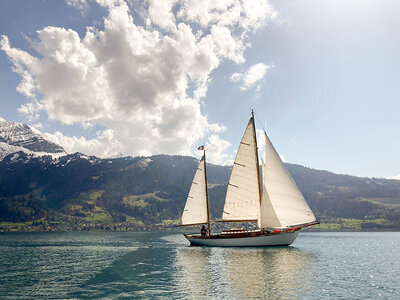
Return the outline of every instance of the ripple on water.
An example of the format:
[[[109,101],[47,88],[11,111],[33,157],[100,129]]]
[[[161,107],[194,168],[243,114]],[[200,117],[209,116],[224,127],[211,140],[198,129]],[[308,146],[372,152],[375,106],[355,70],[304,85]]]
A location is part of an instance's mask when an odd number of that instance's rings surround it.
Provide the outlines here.
[[[249,299],[253,298],[276,299],[313,299],[330,297],[341,299],[400,299],[400,285],[398,278],[400,267],[400,252],[392,249],[400,249],[400,233],[356,233],[352,232],[336,233],[301,233],[292,247],[258,248],[220,248],[188,247],[188,243],[182,235],[168,232],[160,233],[81,232],[73,233],[0,234],[0,299],[34,299],[53,298],[102,299],[163,298],[186,299]]]

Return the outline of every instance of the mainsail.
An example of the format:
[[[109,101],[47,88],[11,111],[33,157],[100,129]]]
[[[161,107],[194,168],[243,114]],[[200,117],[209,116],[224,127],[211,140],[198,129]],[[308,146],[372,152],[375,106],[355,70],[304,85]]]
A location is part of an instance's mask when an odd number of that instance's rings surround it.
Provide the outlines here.
[[[266,150],[265,157],[265,163],[263,166],[263,194],[261,207],[259,224],[261,228],[272,227],[283,227],[303,224],[316,221],[316,218],[284,165],[265,132],[265,146]]]
[[[230,180],[229,180],[223,213],[221,221],[255,221],[259,218],[260,196],[259,171],[255,130],[254,117],[252,117],[248,124],[242,139],[232,168]]]
[[[208,222],[208,211],[207,207],[208,203],[207,197],[206,174],[206,169],[205,156],[203,156],[199,164],[196,172],[188,195],[186,204],[183,212],[182,217],[181,225],[191,225],[204,224]]]

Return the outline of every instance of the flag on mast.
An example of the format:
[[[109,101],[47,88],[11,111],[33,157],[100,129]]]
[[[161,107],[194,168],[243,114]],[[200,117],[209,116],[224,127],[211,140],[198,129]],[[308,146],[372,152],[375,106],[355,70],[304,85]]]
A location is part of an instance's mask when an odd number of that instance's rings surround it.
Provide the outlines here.
[[[199,145],[198,150],[204,150],[204,145],[200,146]]]

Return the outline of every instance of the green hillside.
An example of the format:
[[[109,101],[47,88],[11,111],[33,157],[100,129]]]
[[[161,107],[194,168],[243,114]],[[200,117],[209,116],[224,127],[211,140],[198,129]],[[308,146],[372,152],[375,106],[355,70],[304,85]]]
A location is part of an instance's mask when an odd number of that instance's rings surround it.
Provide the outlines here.
[[[195,170],[198,162],[193,157],[157,155],[148,158],[140,157],[129,157],[114,159],[100,159],[79,154],[73,154],[54,160],[49,157],[32,158],[21,152],[16,156],[11,154],[0,163],[0,230],[129,230],[170,228],[177,224],[181,215]],[[400,181],[339,175],[291,164],[286,165],[309,204],[322,223],[318,228],[339,230],[344,229],[400,229]],[[211,215],[214,219],[221,217],[230,167],[209,165],[208,172]]]

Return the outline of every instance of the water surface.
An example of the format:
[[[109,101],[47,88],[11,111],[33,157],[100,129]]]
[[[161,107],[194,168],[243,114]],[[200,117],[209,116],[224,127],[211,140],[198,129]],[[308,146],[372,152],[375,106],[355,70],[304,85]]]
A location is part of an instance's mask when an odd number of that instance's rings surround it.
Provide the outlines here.
[[[369,232],[301,233],[292,247],[256,248],[221,248],[191,247],[181,234],[164,232],[75,232],[71,233],[0,233],[0,299],[132,299],[136,298],[153,299],[167,298],[172,299],[314,299],[318,298],[347,299],[400,299],[400,232],[373,233]]]

